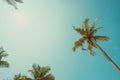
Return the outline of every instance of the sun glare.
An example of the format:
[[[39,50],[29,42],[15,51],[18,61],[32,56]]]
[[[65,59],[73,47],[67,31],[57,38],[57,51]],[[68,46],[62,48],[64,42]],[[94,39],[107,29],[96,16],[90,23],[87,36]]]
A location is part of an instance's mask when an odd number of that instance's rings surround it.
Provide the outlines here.
[[[14,18],[15,23],[20,24],[25,24],[27,21],[27,14],[26,16],[25,12],[19,12],[19,11],[15,13]]]

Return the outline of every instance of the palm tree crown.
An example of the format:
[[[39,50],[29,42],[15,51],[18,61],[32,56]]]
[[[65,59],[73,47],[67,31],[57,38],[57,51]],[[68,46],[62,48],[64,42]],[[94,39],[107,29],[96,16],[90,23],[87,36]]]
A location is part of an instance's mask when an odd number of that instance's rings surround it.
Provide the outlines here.
[[[83,43],[87,42],[88,44],[88,50],[89,50],[91,55],[95,55],[95,53],[92,49],[93,47],[97,47],[96,46],[95,42],[97,41],[101,41],[99,40],[104,41],[105,41],[109,39],[107,36],[98,36],[94,34],[101,28],[103,27],[95,28],[96,22],[101,18],[96,18],[92,24],[91,27],[88,23],[89,19],[87,18],[86,18],[83,23],[82,26],[82,28],[77,28],[74,26],[73,25],[74,30],[78,32],[82,37],[83,38],[81,38],[74,43],[74,47],[72,48],[74,52],[75,51],[76,51],[77,48],[80,47],[84,50],[85,50],[87,49],[83,48]]]
[[[34,69],[28,71],[31,72],[35,80],[55,80],[54,76],[52,74],[48,74],[49,70],[50,72],[50,67],[49,66],[43,67],[38,66],[40,65],[33,64],[32,68]]]

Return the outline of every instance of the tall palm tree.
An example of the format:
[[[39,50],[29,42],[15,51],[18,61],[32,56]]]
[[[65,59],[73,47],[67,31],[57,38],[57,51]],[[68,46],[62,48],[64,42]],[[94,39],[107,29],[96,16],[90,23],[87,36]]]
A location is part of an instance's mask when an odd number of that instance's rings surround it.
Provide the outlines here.
[[[40,67],[39,65],[33,64],[32,68],[34,69],[28,71],[31,72],[34,78],[34,80],[55,80],[54,76],[52,74],[48,74],[49,70],[50,72],[50,67],[46,66],[47,67]]]
[[[8,68],[9,67],[9,63],[7,61],[3,61],[2,59],[3,57],[7,57],[8,56],[7,52],[6,54],[2,47],[0,47],[0,67],[7,67]]]
[[[91,55],[95,55],[95,51],[94,53],[93,48],[94,47],[100,50],[108,61],[112,64],[117,71],[120,72],[120,68],[118,66],[107,54],[97,43],[97,41],[105,41],[109,40],[109,37],[105,36],[98,36],[94,34],[101,28],[103,27],[97,28],[95,28],[96,22],[101,18],[96,18],[92,24],[91,27],[88,23],[89,19],[87,19],[89,18],[85,19],[82,25],[82,28],[76,28],[74,25],[73,27],[75,31],[79,33],[82,37],[83,38],[81,38],[74,43],[74,47],[72,48],[75,53],[76,49],[80,47],[84,50],[86,50],[83,46],[83,45],[86,41],[88,44],[88,48],[87,48],[90,52]]]

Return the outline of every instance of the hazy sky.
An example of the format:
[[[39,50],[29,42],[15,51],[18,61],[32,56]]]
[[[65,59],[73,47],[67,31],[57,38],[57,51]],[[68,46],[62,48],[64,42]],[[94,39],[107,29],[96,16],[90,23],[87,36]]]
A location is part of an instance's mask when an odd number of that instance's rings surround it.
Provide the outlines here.
[[[102,17],[101,19],[96,26],[97,27],[103,26],[104,28],[100,30],[99,30],[98,34],[101,35],[106,35],[110,37],[110,40],[106,42],[99,42],[99,43],[112,59],[120,66],[120,52],[119,54],[120,46],[120,36],[119,38],[120,32],[120,16],[117,14],[120,14],[120,0],[24,0],[24,4],[18,5],[19,9],[15,10],[14,8],[3,1],[1,0],[0,3],[0,38],[0,46],[4,46],[3,47],[9,55],[8,57],[3,59],[10,63],[10,68],[6,69],[7,68],[0,68],[0,80],[8,78],[8,79],[12,79],[13,78],[15,74],[21,73],[23,75],[31,76],[31,74],[27,71],[32,68],[31,67],[33,63],[36,63],[42,66],[50,66],[52,70],[51,69],[51,73],[55,76],[56,80],[119,80],[120,78],[120,73],[117,72],[113,67],[105,58],[101,53],[99,50],[95,49],[96,53],[96,56],[90,56],[88,51],[83,51],[79,49],[74,53],[72,52],[72,48],[74,44],[74,42],[80,38],[81,36],[75,32],[72,28],[73,25],[77,26],[81,26],[81,24],[85,18],[90,18],[90,23],[97,17]]]

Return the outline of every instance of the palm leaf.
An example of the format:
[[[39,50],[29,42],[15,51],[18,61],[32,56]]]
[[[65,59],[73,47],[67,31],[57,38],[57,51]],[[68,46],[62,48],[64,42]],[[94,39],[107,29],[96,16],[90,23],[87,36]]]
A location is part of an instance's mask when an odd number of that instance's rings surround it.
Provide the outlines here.
[[[104,27],[97,27],[99,28],[95,28],[94,31],[95,33],[100,29]]]
[[[55,78],[52,74],[48,74],[48,75],[41,79],[42,80],[55,80]]]
[[[96,31],[102,27],[94,29],[95,26],[98,20],[100,20],[100,17],[96,18],[93,22],[91,27],[90,28],[90,33],[94,34],[94,33],[98,32]]]
[[[85,31],[84,30],[80,28],[76,28],[74,25],[73,28],[74,30],[82,35],[85,35]]]
[[[104,27],[95,28],[95,29],[92,27],[91,26],[90,33],[88,34],[93,35],[100,29]]]
[[[9,63],[5,61],[0,61],[0,67],[9,67]]]
[[[90,28],[88,24],[89,19],[87,18],[86,18],[83,23],[82,28],[86,33],[88,33]]]
[[[109,37],[105,36],[94,36],[94,39],[97,41],[101,40],[99,41],[105,41],[109,40]]]
[[[7,57],[9,55],[6,53],[2,53],[1,52],[0,57]]]
[[[95,54],[96,53],[92,50],[94,46],[93,45],[89,43],[88,46],[88,50],[90,51],[90,55],[94,56]]]
[[[5,57],[9,55],[6,53],[5,52],[3,48],[4,47],[0,47],[0,57]]]
[[[43,76],[47,74],[50,70],[50,67],[48,66],[44,67],[42,67],[41,70],[41,72]]]
[[[74,52],[75,51],[76,51],[77,48],[80,47],[84,50],[85,50],[83,47],[83,43],[84,43],[86,39],[84,38],[80,38],[79,40],[74,43],[74,47],[72,48]]]
[[[99,18],[96,18],[93,22],[91,27],[94,27],[96,25],[97,21],[101,19],[101,17],[97,17]]]

